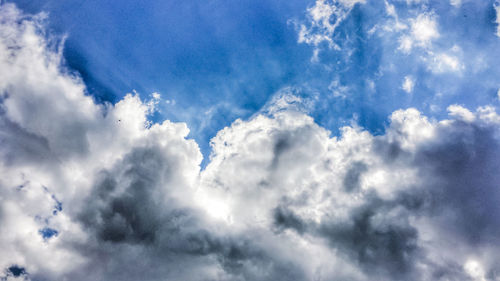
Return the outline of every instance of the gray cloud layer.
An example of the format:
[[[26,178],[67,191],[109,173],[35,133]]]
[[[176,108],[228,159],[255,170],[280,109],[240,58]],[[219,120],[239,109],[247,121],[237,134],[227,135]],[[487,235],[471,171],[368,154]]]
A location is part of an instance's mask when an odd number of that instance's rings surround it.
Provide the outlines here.
[[[0,254],[0,280],[382,280],[499,280],[500,194],[499,188],[500,118],[490,106],[480,107],[474,113],[460,106],[449,106],[450,120],[430,120],[413,108],[392,113],[385,135],[375,136],[355,126],[343,127],[341,136],[335,137],[290,103],[300,103],[300,98],[289,94],[275,100],[263,111],[248,120],[238,120],[218,133],[212,141],[213,152],[206,170],[200,171],[201,155],[195,141],[186,138],[189,132],[185,124],[166,121],[160,124],[149,124],[147,118],[159,97],[143,102],[135,95],[128,95],[115,105],[98,105],[86,94],[81,80],[62,66],[59,47],[43,36],[42,18],[24,15],[12,5],[1,5],[0,10]]]

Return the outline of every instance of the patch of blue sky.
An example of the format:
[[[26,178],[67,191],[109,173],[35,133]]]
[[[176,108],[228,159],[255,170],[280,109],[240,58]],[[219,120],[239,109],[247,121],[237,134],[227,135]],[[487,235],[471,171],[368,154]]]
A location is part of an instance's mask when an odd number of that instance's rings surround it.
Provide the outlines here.
[[[49,239],[53,237],[57,237],[59,233],[58,231],[52,228],[46,227],[44,228],[43,228],[38,231],[39,233],[43,238],[45,240]]]
[[[415,107],[431,117],[442,118],[450,104],[460,104],[470,108],[488,104],[498,107],[498,93],[500,72],[499,39],[496,35],[496,16],[493,1],[366,1],[356,4],[329,37],[339,48],[334,48],[327,42],[315,45],[298,42],[298,30],[301,25],[309,26],[311,19],[307,9],[315,6],[316,1],[221,1],[122,1],[118,4],[109,1],[55,0],[37,1],[17,0],[18,7],[29,12],[49,11],[49,26],[59,34],[67,34],[64,53],[68,65],[82,74],[91,94],[98,100],[116,102],[126,93],[135,90],[146,100],[154,91],[160,93],[163,99],[152,121],[167,119],[187,122],[204,155],[208,155],[210,138],[237,118],[248,118],[262,107],[280,90],[293,87],[303,95],[317,101],[309,112],[319,124],[337,134],[339,127],[353,120],[373,133],[382,133],[389,114],[399,108]],[[318,1],[330,5],[340,5],[335,1]],[[326,22],[333,23],[337,18],[333,16]]]
[[[17,265],[11,265],[7,270],[7,276],[11,276],[18,277],[27,274],[26,269]]]

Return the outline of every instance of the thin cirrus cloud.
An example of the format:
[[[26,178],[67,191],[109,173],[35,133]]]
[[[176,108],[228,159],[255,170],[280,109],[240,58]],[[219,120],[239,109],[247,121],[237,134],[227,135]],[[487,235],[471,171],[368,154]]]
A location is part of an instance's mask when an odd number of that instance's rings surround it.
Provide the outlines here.
[[[471,109],[455,104],[447,104],[447,117],[433,118],[414,108],[400,109],[390,112],[384,133],[376,135],[354,123],[340,128],[337,137],[307,114],[316,108],[318,96],[303,95],[294,88],[284,88],[250,118],[236,120],[218,132],[211,142],[212,152],[205,168],[201,169],[202,156],[197,142],[190,138],[186,123],[166,121],[159,123],[150,122],[150,116],[158,109],[160,94],[142,100],[136,93],[128,94],[114,104],[96,102],[88,95],[82,79],[64,66],[61,45],[52,37],[44,35],[44,15],[33,16],[24,14],[11,3],[0,6],[0,199],[0,280],[366,280],[495,280],[499,278],[500,213],[499,200],[500,118],[493,105],[484,105]],[[397,90],[415,90],[422,80],[406,76],[397,80]],[[342,91],[344,101],[353,89]],[[359,4],[344,1],[348,8]],[[425,44],[418,48],[432,48]]]

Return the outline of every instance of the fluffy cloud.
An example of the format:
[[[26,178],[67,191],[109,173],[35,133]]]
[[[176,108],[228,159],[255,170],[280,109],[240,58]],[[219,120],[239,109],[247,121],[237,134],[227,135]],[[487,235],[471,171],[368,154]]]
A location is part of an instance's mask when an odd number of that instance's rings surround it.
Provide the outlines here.
[[[399,48],[406,52],[410,52],[413,46],[428,47],[434,39],[439,38],[439,33],[437,27],[437,23],[434,15],[425,13],[423,13],[418,15],[415,19],[410,19],[410,34],[402,37],[400,40],[401,44]]]
[[[496,267],[493,250],[483,255],[484,250],[495,246],[497,233],[500,229],[495,220],[500,214],[495,204],[500,195],[495,185],[498,148],[498,125],[491,108],[480,108],[475,114],[457,105],[450,108],[452,120],[430,121],[413,108],[394,112],[386,134],[377,138],[358,128],[346,127],[339,138],[331,138],[328,131],[316,125],[311,118],[300,113],[287,111],[271,116],[260,115],[247,122],[237,121],[230,127],[222,130],[213,141],[214,152],[210,163],[202,175],[202,186],[211,188],[211,193],[220,204],[225,204],[225,213],[220,217],[236,229],[261,228],[282,236],[281,241],[288,239],[303,239],[312,244],[318,243],[336,253],[334,259],[310,261],[309,267],[316,268],[339,267],[346,262],[361,272],[362,278],[352,273],[349,278],[363,280],[410,279],[421,280],[466,278],[469,259],[483,258],[482,262],[476,261],[491,277]],[[314,257],[313,247],[307,247],[310,254]],[[446,246],[438,251],[436,245]],[[489,194],[487,198],[481,198],[483,194]]]
[[[86,91],[81,79],[64,67],[58,42],[44,37],[42,16],[25,16],[11,4],[0,7],[0,102],[0,279],[5,280],[331,280],[495,280],[499,278],[500,197],[498,168],[500,156],[500,118],[492,107],[480,107],[474,112],[457,105],[449,107],[449,119],[439,121],[427,118],[413,108],[393,112],[384,134],[376,136],[354,125],[342,128],[340,136],[334,136],[301,110],[306,102],[291,91],[277,96],[263,110],[247,120],[238,120],[217,133],[212,142],[212,153],[207,167],[200,172],[201,155],[195,142],[187,138],[189,131],[184,123],[165,122],[152,125],[148,120],[159,97],[155,94],[150,101],[141,101],[137,95],[129,94],[116,104],[96,104]],[[342,6],[352,7],[356,1],[343,1]]]

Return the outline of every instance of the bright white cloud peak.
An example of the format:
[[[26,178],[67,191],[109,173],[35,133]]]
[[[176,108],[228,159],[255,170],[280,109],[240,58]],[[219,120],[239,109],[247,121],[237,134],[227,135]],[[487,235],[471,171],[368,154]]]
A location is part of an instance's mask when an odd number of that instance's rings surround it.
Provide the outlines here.
[[[238,120],[217,133],[212,142],[213,151],[206,169],[200,170],[202,156],[195,141],[187,138],[189,130],[185,124],[167,121],[153,125],[147,121],[159,96],[154,94],[150,101],[141,101],[137,95],[129,94],[116,104],[96,104],[86,91],[81,79],[62,66],[60,46],[43,36],[42,18],[25,16],[11,4],[0,7],[0,280],[382,280],[498,280],[500,267],[500,196],[498,168],[500,164],[500,117],[490,105],[471,111],[457,104],[449,107],[449,119],[439,121],[427,118],[414,108],[392,112],[385,134],[375,136],[354,125],[342,128],[340,137],[334,137],[294,104],[307,103],[297,96],[282,94],[249,120]],[[425,46],[437,35],[434,26],[419,27],[419,22],[432,20],[416,18],[411,33],[416,43]],[[332,10],[319,0],[316,7],[309,10],[317,24],[329,32],[331,22],[321,22]],[[407,75],[401,87],[411,93],[415,81]],[[340,1],[339,5],[348,10],[359,1]]]

